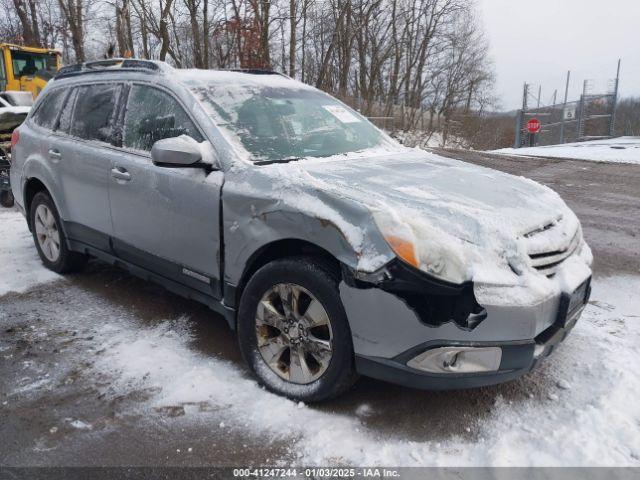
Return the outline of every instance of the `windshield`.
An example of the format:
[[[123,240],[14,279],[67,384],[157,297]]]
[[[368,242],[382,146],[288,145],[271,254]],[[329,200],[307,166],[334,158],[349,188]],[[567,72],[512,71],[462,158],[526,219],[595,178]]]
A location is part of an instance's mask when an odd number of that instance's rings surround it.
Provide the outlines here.
[[[328,95],[317,90],[279,77],[291,85],[276,86],[255,82],[248,85],[222,84],[192,85],[191,89],[217,124],[238,140],[254,161],[265,162],[310,157],[324,157],[358,151],[383,145],[391,142],[365,118]]]
[[[32,76],[39,71],[44,71],[55,74],[57,69],[57,59],[55,54],[41,54],[25,52],[12,51],[11,55],[14,75],[15,77],[28,76]]]

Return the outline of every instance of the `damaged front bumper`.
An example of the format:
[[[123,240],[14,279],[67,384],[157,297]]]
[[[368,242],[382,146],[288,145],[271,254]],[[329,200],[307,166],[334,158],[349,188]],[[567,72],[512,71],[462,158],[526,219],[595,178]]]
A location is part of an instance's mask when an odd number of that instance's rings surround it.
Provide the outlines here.
[[[532,370],[541,359],[549,355],[574,327],[590,295],[590,274],[567,292],[558,293],[527,305],[481,305],[477,302],[472,283],[458,286],[444,283],[412,270],[400,263],[393,263],[385,269],[385,277],[363,280],[357,279],[345,272],[340,291],[352,332],[357,371],[363,375],[406,386],[434,390],[471,388],[501,383],[515,379]]]

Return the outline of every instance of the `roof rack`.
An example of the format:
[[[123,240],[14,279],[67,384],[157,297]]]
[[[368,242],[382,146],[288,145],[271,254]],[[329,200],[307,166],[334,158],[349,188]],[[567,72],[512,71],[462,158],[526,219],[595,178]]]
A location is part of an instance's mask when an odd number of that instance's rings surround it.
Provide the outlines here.
[[[61,68],[54,77],[56,79],[83,74],[93,73],[108,72],[115,70],[122,71],[122,70],[152,73],[158,73],[162,70],[159,64],[155,62],[146,60],[134,59],[113,58],[71,65]]]
[[[277,75],[286,77],[286,75],[280,72],[273,70],[268,69],[250,68],[242,68],[238,69],[232,69],[228,71],[234,72],[251,74],[260,75]]]

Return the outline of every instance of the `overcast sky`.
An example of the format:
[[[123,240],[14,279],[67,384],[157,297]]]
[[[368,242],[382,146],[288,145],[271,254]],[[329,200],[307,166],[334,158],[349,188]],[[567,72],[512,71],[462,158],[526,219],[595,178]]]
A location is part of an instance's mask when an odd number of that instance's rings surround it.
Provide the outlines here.
[[[618,57],[622,59],[620,92],[622,96],[640,96],[640,0],[477,0],[485,30],[491,45],[491,53],[497,75],[496,93],[500,97],[502,109],[515,109],[521,105],[524,81],[542,86],[544,103],[550,103],[555,89],[558,89],[558,99],[563,98],[567,69],[572,71],[570,98],[577,99],[586,78],[595,80],[594,86],[598,90],[606,89],[608,80],[615,78]]]

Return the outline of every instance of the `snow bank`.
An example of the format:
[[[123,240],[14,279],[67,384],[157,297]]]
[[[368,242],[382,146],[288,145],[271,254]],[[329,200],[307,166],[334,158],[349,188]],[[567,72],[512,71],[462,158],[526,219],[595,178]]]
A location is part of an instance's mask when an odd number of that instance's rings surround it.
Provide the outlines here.
[[[408,131],[400,131],[392,132],[390,135],[404,145],[410,147],[417,147],[425,149],[434,148],[451,148],[470,149],[468,143],[464,138],[451,135],[449,135],[445,141],[443,134],[437,131],[429,132],[418,130],[412,130]]]
[[[523,401],[508,401],[498,397],[487,419],[469,423],[480,437],[472,440],[455,435],[446,440],[407,441],[400,433],[382,435],[366,425],[366,417],[377,414],[362,404],[347,414],[328,413],[275,396],[262,389],[237,366],[226,361],[198,353],[190,346],[193,340],[189,318],[183,317],[148,328],[142,320],[126,327],[115,322],[102,327],[103,351],[89,375],[109,380],[108,395],[119,396],[141,389],[158,392],[149,400],[139,405],[140,413],[150,415],[165,408],[184,406],[187,415],[180,421],[217,424],[223,418],[225,427],[250,434],[265,435],[291,442],[291,453],[301,465],[330,464],[428,466],[640,466],[640,404],[632,400],[640,389],[640,371],[631,367],[640,353],[640,305],[638,301],[640,277],[616,277],[595,283],[594,299],[570,337],[549,360],[544,373],[550,381],[542,383],[541,391]],[[207,404],[207,409],[189,407]]]
[[[55,280],[62,277],[44,268],[39,258],[25,219],[20,213],[14,210],[0,209],[0,296],[10,292],[23,292],[38,284]]]
[[[584,142],[550,146],[522,148],[519,149],[509,148],[497,150],[492,153],[510,155],[541,157],[575,159],[600,162],[621,163],[640,164],[640,137],[622,137],[614,139]]]

